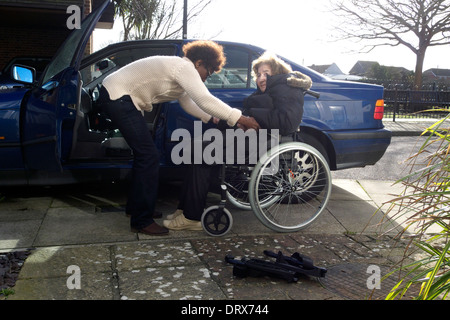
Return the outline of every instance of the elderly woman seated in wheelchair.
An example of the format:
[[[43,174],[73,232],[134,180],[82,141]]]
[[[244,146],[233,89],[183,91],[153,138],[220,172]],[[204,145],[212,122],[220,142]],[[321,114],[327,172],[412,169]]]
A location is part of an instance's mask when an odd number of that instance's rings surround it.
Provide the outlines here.
[[[241,209],[252,210],[260,221],[267,227],[279,232],[296,231],[309,225],[323,210],[328,200],[331,189],[331,177],[328,165],[322,155],[315,149],[308,145],[295,141],[303,114],[304,93],[318,95],[309,90],[313,82],[309,77],[297,71],[293,72],[290,66],[276,56],[266,52],[252,63],[252,71],[258,89],[244,101],[244,114],[255,118],[261,129],[266,129],[270,133],[274,128],[281,136],[275,147],[258,154],[263,154],[256,163],[233,164],[219,165],[196,164],[190,165],[182,188],[178,209],[163,221],[164,226],[172,230],[204,230],[212,236],[220,236],[226,234],[231,228],[233,220],[231,214],[225,207],[227,199],[234,205]],[[222,200],[218,206],[213,206],[205,210],[206,200],[212,181],[220,177]],[[226,125],[220,120],[218,128],[225,129]]]

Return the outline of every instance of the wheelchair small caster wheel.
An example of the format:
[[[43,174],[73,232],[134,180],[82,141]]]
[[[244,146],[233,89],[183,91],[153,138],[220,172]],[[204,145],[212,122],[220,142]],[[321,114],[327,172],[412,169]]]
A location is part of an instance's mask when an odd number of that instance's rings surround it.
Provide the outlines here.
[[[225,208],[219,208],[219,206],[211,206],[205,210],[202,216],[201,220],[203,228],[210,236],[222,236],[229,232],[232,228],[233,220],[231,213]]]

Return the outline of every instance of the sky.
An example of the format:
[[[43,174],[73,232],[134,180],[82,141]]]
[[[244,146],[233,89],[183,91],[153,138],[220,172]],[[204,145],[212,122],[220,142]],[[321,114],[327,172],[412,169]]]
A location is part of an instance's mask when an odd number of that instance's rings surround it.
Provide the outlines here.
[[[306,66],[336,64],[344,73],[348,73],[358,60],[379,62],[381,65],[403,67],[409,70],[415,70],[416,55],[404,46],[392,47],[379,47],[368,53],[358,53],[363,48],[360,43],[345,41],[332,41],[333,28],[336,24],[336,19],[332,13],[328,12],[328,0],[214,0],[195,21],[188,25],[188,38],[195,38],[232,41],[252,44],[274,52],[281,56]],[[445,46],[431,47],[427,50],[423,70],[434,68],[450,69],[450,45]],[[116,39],[120,28],[120,23],[115,23],[114,30],[100,31],[98,36],[94,36],[94,47],[103,46],[109,37]],[[193,3],[197,0],[188,0],[188,5]]]

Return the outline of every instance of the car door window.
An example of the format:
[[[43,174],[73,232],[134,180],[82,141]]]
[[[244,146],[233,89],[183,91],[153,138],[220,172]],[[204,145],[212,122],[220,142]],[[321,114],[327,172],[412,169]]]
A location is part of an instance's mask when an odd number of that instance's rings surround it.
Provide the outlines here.
[[[98,54],[96,58],[89,57],[89,59],[83,62],[80,71],[83,83],[83,85],[86,89],[95,91],[97,86],[101,83],[106,76],[132,62],[143,58],[158,55],[167,55],[171,56],[175,54],[175,46],[169,46],[161,47],[159,46],[148,46],[150,47],[125,48],[117,50],[116,51],[103,54]]]
[[[107,57],[81,68],[80,71],[84,87],[89,86],[94,81],[98,79],[103,78],[102,76],[108,74],[117,69],[117,66],[114,61],[111,60],[111,57]]]
[[[228,89],[251,88],[257,88],[251,77],[251,53],[245,49],[233,46],[224,46],[224,50],[227,60],[226,64],[219,73],[215,73],[208,78],[205,84],[209,89],[214,89],[223,88]]]
[[[145,47],[128,48],[116,52],[110,57],[113,62],[120,68],[130,63],[143,58],[159,55],[160,56],[171,56],[175,55],[175,46],[147,46]]]

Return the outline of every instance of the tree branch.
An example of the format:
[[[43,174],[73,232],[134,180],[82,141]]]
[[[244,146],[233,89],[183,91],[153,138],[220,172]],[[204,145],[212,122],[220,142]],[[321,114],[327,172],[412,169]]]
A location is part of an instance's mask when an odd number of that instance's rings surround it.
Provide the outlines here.
[[[365,44],[362,49],[368,49],[367,53],[380,46],[404,46],[410,49],[417,56],[416,72],[416,85],[421,81],[421,72],[426,49],[430,46],[448,45],[450,41],[450,0],[330,0],[332,11],[339,19],[339,25],[335,27],[339,33],[338,39],[355,39]],[[420,75],[417,74],[420,70]]]

